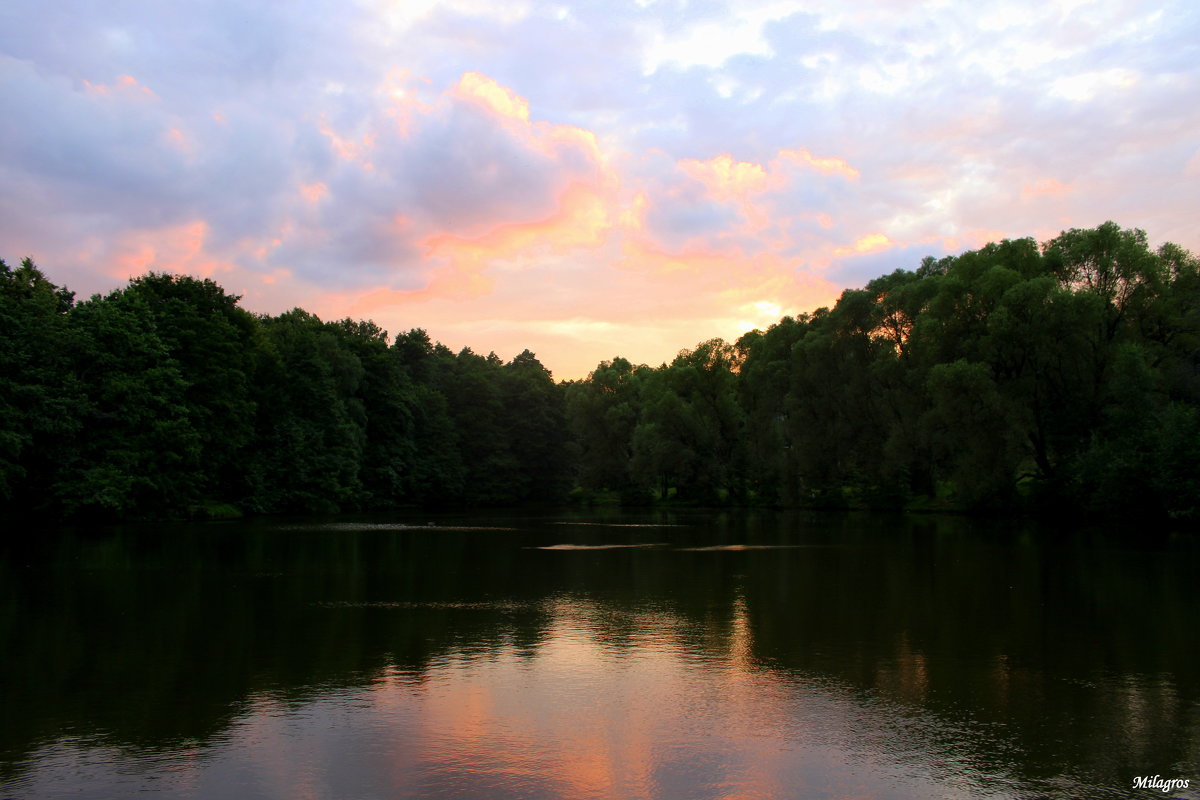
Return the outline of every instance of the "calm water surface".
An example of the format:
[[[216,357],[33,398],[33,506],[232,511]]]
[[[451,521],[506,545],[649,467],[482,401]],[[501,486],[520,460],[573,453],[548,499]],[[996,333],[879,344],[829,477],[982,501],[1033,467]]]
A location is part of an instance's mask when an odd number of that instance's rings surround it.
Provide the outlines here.
[[[3,545],[0,578],[0,797],[336,798],[1053,798],[1200,797],[1200,602],[1196,601],[1200,542],[1183,534],[1080,531],[956,519],[787,514],[430,515],[127,528],[57,533],[31,530]],[[1175,792],[1132,788],[1138,776],[1190,781]]]

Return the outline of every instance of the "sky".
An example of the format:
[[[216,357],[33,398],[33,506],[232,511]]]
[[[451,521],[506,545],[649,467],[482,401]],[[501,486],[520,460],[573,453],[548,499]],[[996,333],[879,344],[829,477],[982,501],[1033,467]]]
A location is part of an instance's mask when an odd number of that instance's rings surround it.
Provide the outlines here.
[[[370,319],[393,333],[423,327],[435,341],[508,359],[530,348],[559,380],[579,378],[615,355],[654,366],[713,336],[728,339],[823,305],[880,275],[1005,238],[1048,238],[1110,220],[1200,253],[1200,3],[1117,0],[705,2],[659,0],[547,3],[500,0],[64,1],[9,0],[0,6],[0,256],[10,264],[31,256],[51,280],[87,298],[151,270],[211,277],[255,313],[278,313],[298,306],[327,319]]]

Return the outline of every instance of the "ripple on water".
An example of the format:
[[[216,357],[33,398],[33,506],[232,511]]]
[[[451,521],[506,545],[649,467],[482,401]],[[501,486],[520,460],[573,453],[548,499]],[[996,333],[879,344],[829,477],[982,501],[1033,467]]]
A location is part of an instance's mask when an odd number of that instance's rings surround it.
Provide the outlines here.
[[[332,531],[353,532],[376,531],[417,531],[440,532],[482,532],[491,531],[502,532],[519,530],[518,528],[507,526],[445,525],[430,522],[423,524],[393,523],[374,523],[340,522],[278,526],[277,530]]]
[[[313,607],[336,609],[360,609],[367,608],[433,610],[457,610],[516,611],[536,608],[537,604],[502,601],[345,601],[320,601],[312,603]]]
[[[545,546],[536,546],[525,548],[536,550],[552,550],[561,551],[592,550],[637,549],[659,548],[669,546],[664,543],[641,543],[637,544],[615,543],[587,545],[581,544],[569,544],[565,543]]]
[[[640,528],[645,529],[668,528],[680,528],[687,527],[686,525],[669,523],[619,523],[587,522],[559,521],[551,524],[559,526],[590,527],[617,528]]]
[[[802,549],[812,546],[802,545],[758,545],[736,544],[723,545],[696,547],[687,547],[675,548],[679,551],[684,552],[730,552],[772,550]]]

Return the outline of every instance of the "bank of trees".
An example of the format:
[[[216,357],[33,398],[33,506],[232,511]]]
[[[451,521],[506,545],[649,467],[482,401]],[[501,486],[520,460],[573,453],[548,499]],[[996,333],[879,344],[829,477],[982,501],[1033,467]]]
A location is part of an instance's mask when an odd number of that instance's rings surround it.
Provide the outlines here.
[[[1060,510],[1194,516],[1200,508],[1200,282],[1197,259],[1170,243],[1152,252],[1143,233],[1108,223],[1094,230],[1070,230],[1040,247],[1031,239],[1007,241],[877,278],[864,288],[845,291],[834,307],[783,320],[767,330],[747,333],[735,343],[707,342],[654,370],[617,359],[602,364],[587,380],[568,386],[568,413],[580,452],[579,482],[587,489],[607,488],[629,494],[672,485],[678,496],[791,505]]]
[[[77,302],[29,262],[0,268],[0,498],[6,510],[72,516],[182,516],[221,512],[316,512],[426,504],[561,502],[569,493],[634,502],[753,503],[788,505],[1093,510],[1193,517],[1200,506],[1200,296],[1197,259],[1172,244],[1151,251],[1144,233],[1108,225],[1066,232],[1050,242],[1007,241],[886,275],[843,295],[835,305],[746,334],[734,343],[710,339],[655,369],[618,357],[602,363],[584,380],[558,384],[528,350],[508,362],[465,349],[455,354],[416,329],[391,337],[369,321],[326,322],[298,309],[276,316],[251,315],[213,281],[151,273],[106,296]]]
[[[325,512],[430,503],[491,504],[562,498],[569,480],[562,391],[531,352],[508,361],[435,345],[418,329],[390,338],[371,322],[325,322],[299,308],[277,316],[252,316],[213,281],[155,273],[138,278],[123,289],[78,303],[27,260],[16,268],[0,265],[0,502],[7,511],[81,517],[179,517],[231,512]]]

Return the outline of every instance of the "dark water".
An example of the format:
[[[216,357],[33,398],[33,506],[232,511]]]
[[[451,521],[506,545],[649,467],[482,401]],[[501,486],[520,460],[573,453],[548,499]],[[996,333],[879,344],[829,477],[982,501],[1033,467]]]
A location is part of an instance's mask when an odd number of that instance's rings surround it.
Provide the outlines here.
[[[1049,798],[1200,797],[1200,539],[1179,534],[1079,531],[955,519],[759,514],[560,516],[508,514],[149,527],[11,536],[0,564],[0,797],[390,798]],[[1186,790],[1133,789],[1135,778],[1190,781]]]

